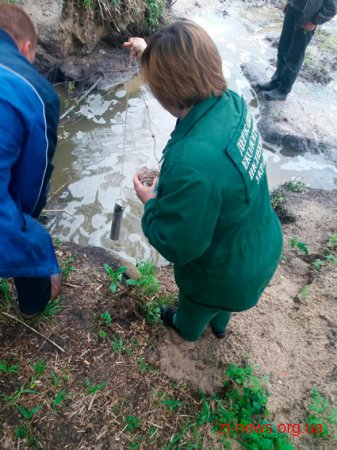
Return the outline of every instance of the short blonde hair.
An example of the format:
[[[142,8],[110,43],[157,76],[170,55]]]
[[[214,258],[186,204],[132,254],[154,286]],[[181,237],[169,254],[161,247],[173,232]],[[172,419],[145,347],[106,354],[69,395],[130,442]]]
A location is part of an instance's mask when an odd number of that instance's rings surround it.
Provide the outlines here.
[[[180,19],[156,33],[144,51],[141,60],[143,75],[145,81],[156,98],[164,105],[182,108],[189,107],[210,96],[221,96],[228,87],[222,71],[222,63],[220,55],[215,44],[207,32],[201,27],[190,20]]]
[[[37,43],[37,38],[35,29],[33,24],[30,18],[26,12],[21,8],[15,5],[11,4],[0,4],[0,28],[6,31],[16,42],[16,43],[20,43],[26,40],[30,40],[34,48],[36,47]]]

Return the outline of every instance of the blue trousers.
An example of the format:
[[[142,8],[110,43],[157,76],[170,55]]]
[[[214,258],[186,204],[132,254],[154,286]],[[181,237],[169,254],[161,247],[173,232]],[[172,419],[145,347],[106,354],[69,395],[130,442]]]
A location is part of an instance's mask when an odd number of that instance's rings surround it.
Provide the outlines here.
[[[305,30],[298,25],[301,14],[289,5],[288,6],[285,15],[281,34],[278,46],[277,61],[277,66],[276,71],[272,77],[272,81],[278,82],[278,89],[284,94],[288,94],[291,90],[294,83],[299,73],[303,63],[306,49],[314,34],[314,30],[309,32]]]

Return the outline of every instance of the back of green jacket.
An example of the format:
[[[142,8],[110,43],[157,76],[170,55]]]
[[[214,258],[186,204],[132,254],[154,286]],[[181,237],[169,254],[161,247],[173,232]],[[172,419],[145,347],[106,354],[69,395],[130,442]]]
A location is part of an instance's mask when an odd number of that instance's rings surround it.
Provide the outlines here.
[[[211,97],[194,106],[185,118],[178,122],[164,151],[164,159],[159,179],[157,198],[149,200],[146,204],[142,222],[143,230],[152,245],[168,260],[174,263],[176,281],[182,295],[197,303],[233,311],[242,311],[255,305],[276,269],[281,252],[282,242],[281,228],[278,219],[271,206],[260,137],[244,100],[228,89],[221,97]]]

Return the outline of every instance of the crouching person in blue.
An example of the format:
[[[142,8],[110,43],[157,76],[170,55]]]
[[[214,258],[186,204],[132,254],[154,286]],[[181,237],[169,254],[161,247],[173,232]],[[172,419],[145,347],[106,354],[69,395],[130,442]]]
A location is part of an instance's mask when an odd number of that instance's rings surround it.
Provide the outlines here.
[[[51,162],[57,142],[57,129],[59,117],[59,100],[51,84],[35,70],[32,64],[34,60],[37,41],[35,29],[28,15],[18,6],[7,4],[0,4],[0,228],[0,277],[13,277],[16,286],[20,312],[26,320],[43,311],[50,299],[56,298],[60,291],[62,279],[50,235],[37,219],[46,202],[50,179],[53,167]]]

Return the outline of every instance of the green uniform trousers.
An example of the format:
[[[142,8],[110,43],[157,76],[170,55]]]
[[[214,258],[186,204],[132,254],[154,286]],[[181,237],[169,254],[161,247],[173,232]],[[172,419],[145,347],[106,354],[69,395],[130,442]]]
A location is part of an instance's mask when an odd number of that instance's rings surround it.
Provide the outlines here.
[[[209,323],[214,331],[218,333],[224,332],[230,319],[232,314],[231,312],[222,310],[218,308],[209,307],[198,304],[179,294],[179,301],[177,310],[173,320],[175,327],[183,338],[188,341],[196,341],[205,330]]]

